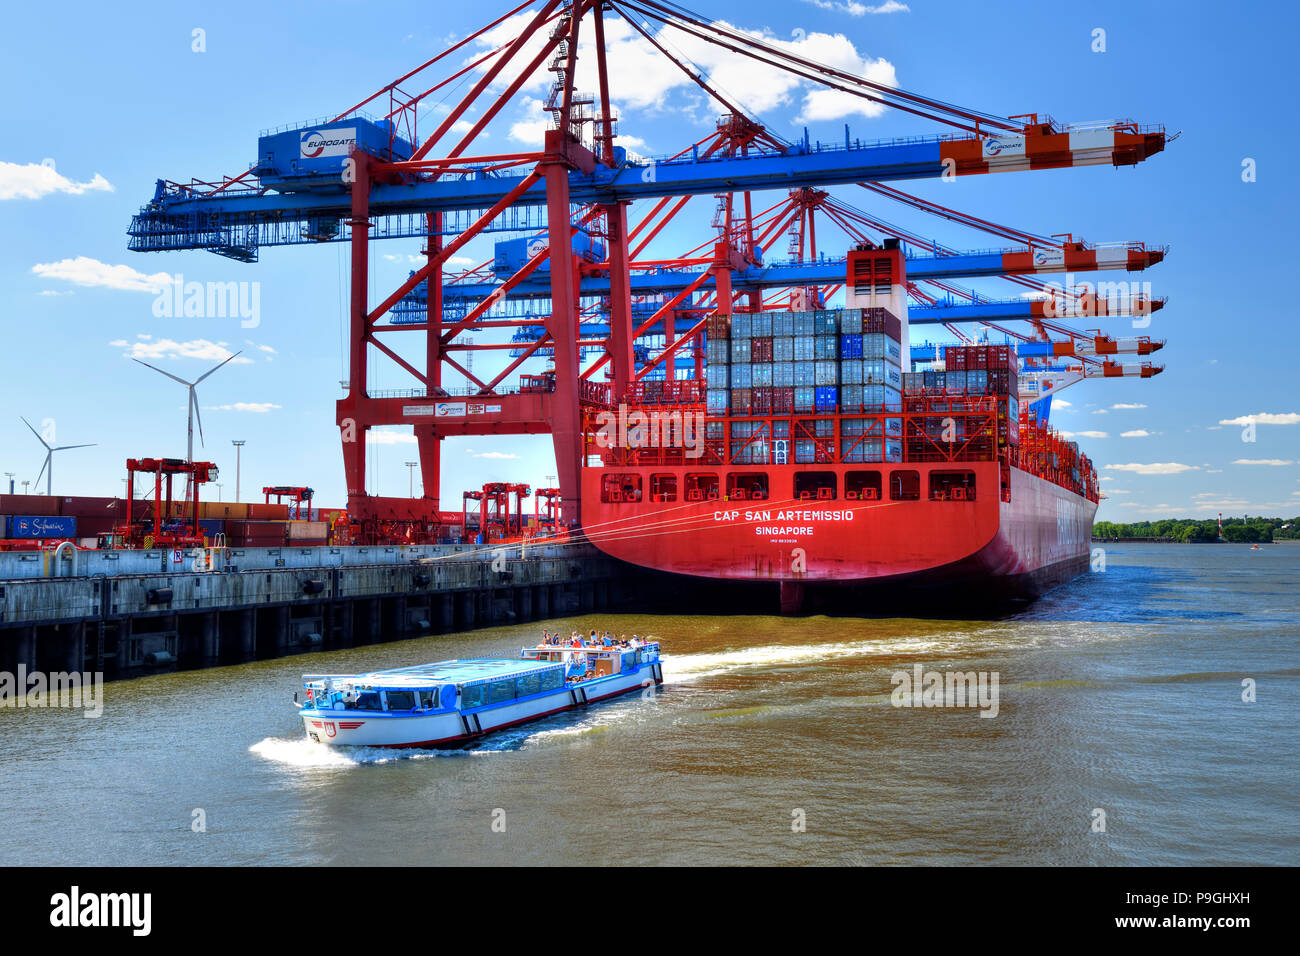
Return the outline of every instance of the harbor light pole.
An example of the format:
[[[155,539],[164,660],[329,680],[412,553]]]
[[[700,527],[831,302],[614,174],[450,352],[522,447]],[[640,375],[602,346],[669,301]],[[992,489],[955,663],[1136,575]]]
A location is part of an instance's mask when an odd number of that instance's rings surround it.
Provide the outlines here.
[[[8,493],[13,495],[14,491],[14,485],[15,473],[8,473],[4,473],[5,477],[9,479],[8,485],[9,485]]]
[[[232,444],[235,446],[237,455],[236,480],[236,496],[235,501],[239,502],[241,498],[240,487],[241,450],[247,440],[232,440]]]
[[[408,484],[408,497],[413,498],[413,480],[414,470],[418,463],[419,462],[408,461],[404,463],[408,468],[408,475],[409,479]]]

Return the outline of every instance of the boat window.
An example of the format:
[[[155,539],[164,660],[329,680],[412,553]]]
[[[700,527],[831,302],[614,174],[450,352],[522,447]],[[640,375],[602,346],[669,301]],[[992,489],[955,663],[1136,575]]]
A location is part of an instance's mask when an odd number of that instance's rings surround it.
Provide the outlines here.
[[[522,677],[517,680],[517,696],[522,697],[538,693],[541,688],[541,674],[534,674]]]
[[[642,484],[641,474],[616,473],[602,475],[601,496],[602,502],[637,502],[641,500]]]
[[[763,473],[730,473],[727,477],[727,490],[729,498],[736,500],[766,500],[768,496],[768,476]]]
[[[877,471],[850,471],[845,474],[845,498],[851,500],[879,500],[882,496],[882,488],[881,473]]]
[[[561,686],[563,679],[563,671],[559,669],[556,669],[545,672],[541,677],[541,690],[554,690]]]
[[[930,499],[935,500],[975,500],[975,473],[971,471],[932,471],[930,475]]]
[[[514,699],[515,695],[515,680],[494,681],[490,686],[489,702],[493,704],[509,700]]]
[[[836,498],[836,476],[834,472],[826,471],[797,472],[794,477],[794,491],[796,499],[807,500],[826,500]]]
[[[651,479],[651,500],[655,502],[674,502],[677,498],[677,476],[673,474],[652,474]]]
[[[423,690],[419,691],[420,706],[425,709],[433,709],[437,707],[438,703],[437,694],[436,690],[431,689],[429,690]]]
[[[390,691],[385,692],[389,711],[401,711],[410,710],[414,708],[416,704],[416,694],[412,691]]]
[[[920,496],[920,476],[918,471],[912,470],[895,470],[890,473],[890,500],[918,500]]]
[[[719,478],[717,474],[702,473],[686,474],[686,501],[694,501],[713,500],[719,497]]]
[[[351,706],[351,709],[358,710],[378,711],[382,710],[380,696],[377,691],[360,691],[355,701]]]
[[[462,705],[463,708],[471,708],[481,706],[484,702],[484,693],[486,685],[478,684],[479,685],[465,686],[461,687]]]

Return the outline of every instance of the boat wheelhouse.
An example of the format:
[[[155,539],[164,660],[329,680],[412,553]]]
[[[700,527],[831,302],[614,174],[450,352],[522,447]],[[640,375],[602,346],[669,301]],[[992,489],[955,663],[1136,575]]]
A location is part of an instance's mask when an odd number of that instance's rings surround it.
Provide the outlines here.
[[[638,642],[608,646],[542,644],[521,649],[520,658],[453,660],[357,674],[309,674],[302,677],[307,699],[298,710],[309,739],[332,746],[452,747],[505,727],[515,726],[663,682],[658,641]]]

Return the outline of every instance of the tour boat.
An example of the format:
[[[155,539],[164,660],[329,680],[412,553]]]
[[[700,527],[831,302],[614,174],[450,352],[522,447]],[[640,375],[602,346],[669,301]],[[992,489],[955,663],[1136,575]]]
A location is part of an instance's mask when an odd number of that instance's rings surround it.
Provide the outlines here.
[[[663,682],[658,641],[635,642],[610,646],[542,644],[521,649],[520,658],[452,660],[357,674],[304,674],[306,701],[298,706],[308,738],[330,746],[415,747],[455,747],[480,736]]]

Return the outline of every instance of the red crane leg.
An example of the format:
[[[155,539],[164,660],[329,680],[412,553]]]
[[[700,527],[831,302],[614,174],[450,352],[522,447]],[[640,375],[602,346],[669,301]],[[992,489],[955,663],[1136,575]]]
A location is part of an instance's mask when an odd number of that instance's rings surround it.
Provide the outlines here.
[[[578,392],[577,303],[575,284],[575,266],[570,235],[569,167],[562,157],[564,131],[548,130],[546,135],[548,156],[539,166],[545,178],[547,199],[548,233],[552,238],[550,249],[552,310],[546,326],[553,340],[556,378],[555,399],[551,406],[551,425],[558,480],[562,495],[562,517],[567,524],[574,525],[580,520],[580,458],[582,445]]]
[[[368,334],[368,274],[369,198],[371,179],[368,154],[355,149],[350,156],[355,166],[355,176],[351,188],[351,217],[348,224],[351,228],[351,272],[349,346],[349,375],[347,395],[337,403],[336,419],[341,431],[345,476],[349,500],[349,512],[360,513],[365,509],[360,500],[366,493],[366,438],[369,422],[359,420],[359,400],[364,399],[367,389],[366,367]]]
[[[426,376],[431,394],[441,383],[442,360],[441,353],[443,275],[442,262],[438,257],[443,245],[441,212],[426,216],[428,239],[425,253],[433,269],[428,278],[426,302]],[[431,509],[435,513],[440,509],[440,461],[441,439],[434,425],[421,425],[415,427],[424,498],[432,502]]]
[[[613,395],[620,399],[625,393],[635,371],[633,350],[628,241],[627,206],[624,202],[604,207],[608,226],[608,259],[610,267],[610,350],[613,360]]]

